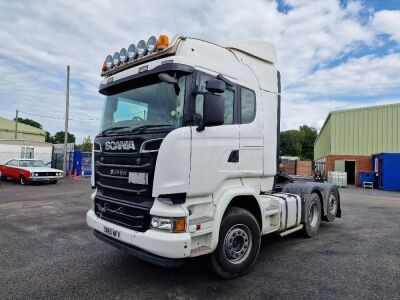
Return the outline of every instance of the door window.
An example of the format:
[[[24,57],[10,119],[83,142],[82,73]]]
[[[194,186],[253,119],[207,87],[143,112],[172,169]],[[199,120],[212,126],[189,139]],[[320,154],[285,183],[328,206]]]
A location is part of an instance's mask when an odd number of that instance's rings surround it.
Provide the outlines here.
[[[241,87],[241,93],[240,91],[241,99],[241,124],[245,124],[250,123],[254,120],[256,112],[256,99],[254,91],[248,89],[243,87]]]
[[[8,162],[7,161],[6,165],[9,166],[17,167],[18,166],[18,162],[16,160],[12,160]]]

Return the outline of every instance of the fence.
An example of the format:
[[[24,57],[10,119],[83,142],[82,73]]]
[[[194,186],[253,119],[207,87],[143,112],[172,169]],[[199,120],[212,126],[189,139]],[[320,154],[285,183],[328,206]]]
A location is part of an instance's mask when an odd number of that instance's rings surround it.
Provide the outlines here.
[[[295,161],[290,161],[283,163],[280,165],[280,169],[289,175],[311,176],[313,175],[312,168],[312,161],[307,161],[293,160]]]
[[[92,154],[89,152],[73,151],[69,151],[71,152],[67,152],[67,175],[72,174],[90,176],[92,172]],[[63,154],[54,153],[53,158],[51,162],[51,167],[58,169],[62,169],[63,165]]]

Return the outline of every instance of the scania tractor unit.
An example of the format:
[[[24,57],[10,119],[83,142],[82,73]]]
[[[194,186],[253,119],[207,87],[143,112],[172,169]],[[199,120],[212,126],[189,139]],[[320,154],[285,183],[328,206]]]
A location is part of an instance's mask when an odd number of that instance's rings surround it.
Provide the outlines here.
[[[276,53],[273,44],[259,41],[234,42],[223,46],[202,40],[179,35],[170,40],[167,35],[151,36],[147,42],[143,40],[106,57],[101,73],[103,77],[98,90],[105,98],[100,131],[94,140],[91,207],[86,216],[88,226],[92,228],[97,238],[146,261],[168,267],[180,266],[186,258],[206,255],[212,270],[223,278],[231,278],[247,273],[259,254],[261,236],[274,233],[283,236],[301,229],[308,238],[318,234],[321,221],[331,222],[341,215],[340,196],[336,185],[317,182],[297,182],[279,172],[280,94],[280,74],[276,67]]]

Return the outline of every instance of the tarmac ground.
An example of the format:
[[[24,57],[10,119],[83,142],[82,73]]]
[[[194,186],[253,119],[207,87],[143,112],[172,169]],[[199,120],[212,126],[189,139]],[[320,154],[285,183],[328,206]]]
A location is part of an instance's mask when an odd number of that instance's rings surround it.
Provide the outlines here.
[[[188,259],[181,268],[171,269],[151,265],[135,258],[96,239],[86,224],[85,213],[89,209],[90,183],[88,179],[60,180],[57,185],[32,185],[22,186],[13,182],[1,182],[0,192],[0,299],[74,298],[119,299],[200,299],[215,298],[238,299],[278,298],[359,299],[400,299],[400,193],[354,188],[345,188],[340,190],[342,201],[342,218],[330,223],[322,222],[319,234],[313,238],[304,238],[299,232],[282,238],[272,234],[263,238],[259,257],[252,270],[245,276],[231,280],[220,280],[205,267],[205,258]]]

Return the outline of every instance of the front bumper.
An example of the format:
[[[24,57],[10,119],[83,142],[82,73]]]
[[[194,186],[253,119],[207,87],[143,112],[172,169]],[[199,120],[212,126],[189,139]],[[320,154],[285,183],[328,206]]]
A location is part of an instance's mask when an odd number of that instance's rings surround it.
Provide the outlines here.
[[[28,181],[37,182],[45,182],[49,181],[58,180],[63,178],[63,176],[30,176],[28,179]]]
[[[138,232],[134,230],[128,229],[101,219],[97,217],[92,209],[87,212],[86,217],[87,225],[95,230],[95,235],[104,241],[117,247],[126,250],[131,253],[140,258],[153,263],[166,266],[167,264],[159,262],[167,259],[171,259],[173,260],[185,258],[190,256],[191,248],[191,238],[189,233],[174,233],[164,232],[157,230],[150,229],[144,232]],[[114,237],[104,234],[105,227],[119,232],[119,237],[114,236]]]

